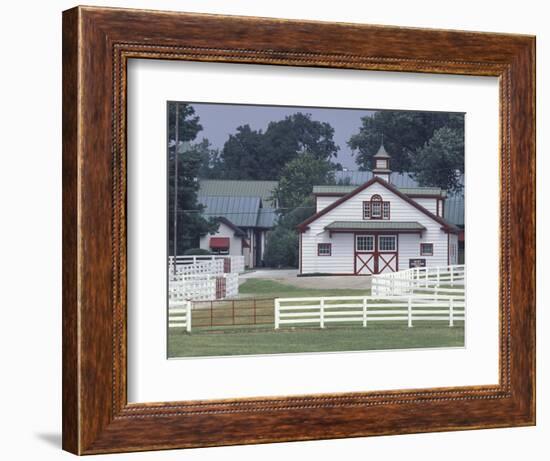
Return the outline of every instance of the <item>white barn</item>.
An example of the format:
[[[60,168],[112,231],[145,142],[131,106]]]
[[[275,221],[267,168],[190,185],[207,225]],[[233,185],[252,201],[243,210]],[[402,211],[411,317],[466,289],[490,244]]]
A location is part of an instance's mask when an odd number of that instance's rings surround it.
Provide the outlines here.
[[[316,213],[298,226],[300,234],[299,244],[300,258],[299,274],[370,275],[408,269],[420,266],[444,266],[458,263],[458,228],[443,219],[445,192],[438,188],[413,188],[399,189],[390,183],[389,156],[382,145],[375,157],[374,177],[358,187],[342,186],[316,186],[313,191],[316,199]]]

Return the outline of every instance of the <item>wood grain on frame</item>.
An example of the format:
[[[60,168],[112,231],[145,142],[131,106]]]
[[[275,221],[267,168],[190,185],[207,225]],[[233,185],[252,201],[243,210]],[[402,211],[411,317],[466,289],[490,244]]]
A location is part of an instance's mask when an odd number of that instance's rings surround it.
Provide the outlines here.
[[[63,449],[82,454],[360,436],[529,425],[535,422],[535,46],[535,37],[526,36],[329,23],[85,7],[78,7],[63,13]],[[140,404],[126,403],[126,63],[131,58],[165,59],[496,76],[500,79],[500,163],[501,167],[500,286],[500,380],[498,385],[305,396]]]

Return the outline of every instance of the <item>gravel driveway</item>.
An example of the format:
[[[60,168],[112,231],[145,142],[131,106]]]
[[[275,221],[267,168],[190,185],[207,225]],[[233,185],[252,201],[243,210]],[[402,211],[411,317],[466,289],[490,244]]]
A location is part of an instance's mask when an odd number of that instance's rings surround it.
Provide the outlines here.
[[[242,283],[249,279],[267,279],[302,288],[319,289],[371,289],[371,277],[367,276],[317,276],[297,277],[298,269],[259,269],[239,275],[239,282]]]

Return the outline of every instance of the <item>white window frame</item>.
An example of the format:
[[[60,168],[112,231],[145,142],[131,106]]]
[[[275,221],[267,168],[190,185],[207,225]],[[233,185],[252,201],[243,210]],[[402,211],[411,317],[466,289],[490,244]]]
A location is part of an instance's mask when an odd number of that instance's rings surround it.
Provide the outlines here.
[[[382,204],[382,219],[390,219],[391,207],[391,205],[389,201],[383,201]]]
[[[370,235],[360,234],[362,235],[357,235],[355,236],[356,242],[355,241],[356,247],[356,251],[359,252],[374,252],[375,242],[374,238],[375,239],[374,235]],[[364,238],[368,239],[366,241],[371,243],[370,246],[370,250],[368,245],[367,244],[365,249],[360,249],[359,242],[359,238]]]
[[[379,235],[378,238],[378,251],[381,252],[396,252],[397,250],[397,236],[395,235]],[[382,238],[389,238],[393,239],[394,244],[393,245],[393,249],[383,249],[382,246]]]

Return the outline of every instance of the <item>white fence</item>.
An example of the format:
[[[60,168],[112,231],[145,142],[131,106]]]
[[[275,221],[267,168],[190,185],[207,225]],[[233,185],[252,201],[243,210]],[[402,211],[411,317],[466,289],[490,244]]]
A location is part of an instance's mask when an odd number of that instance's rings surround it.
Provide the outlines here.
[[[438,296],[436,300],[425,296],[410,295],[406,297],[393,297],[359,296],[300,298],[279,298],[275,300],[275,330],[284,325],[296,325],[309,326],[313,324],[322,328],[331,323],[358,323],[365,327],[372,321],[388,321],[405,322],[411,328],[416,321],[445,321],[453,328],[455,321],[465,320],[465,305],[463,297],[453,296]]]
[[[187,301],[214,300],[237,296],[239,286],[237,273],[227,273],[219,275],[200,274],[190,275],[175,275],[170,278],[168,289],[169,293],[169,301],[176,303]]]
[[[183,267],[193,264],[194,265],[211,261],[222,261],[224,265],[224,272],[237,273],[243,273],[245,268],[244,263],[244,256],[214,255],[195,255],[183,256],[176,256],[176,267],[178,271]],[[168,260],[170,271],[173,271],[174,265],[174,257],[169,255]]]
[[[415,294],[449,295],[464,296],[465,272],[465,265],[450,265],[452,266],[434,267],[420,267],[391,273],[374,275],[372,278],[372,287],[371,291],[373,296],[389,296]]]
[[[192,323],[191,306],[191,302],[187,301],[179,304],[170,304],[168,312],[168,324],[169,328],[185,328],[187,332],[191,332]]]
[[[172,278],[186,278],[190,276],[203,275],[222,276],[224,273],[224,260],[220,259],[210,259],[208,260],[200,261],[196,263],[181,265],[176,266],[176,271],[175,276],[173,270],[169,271]]]

